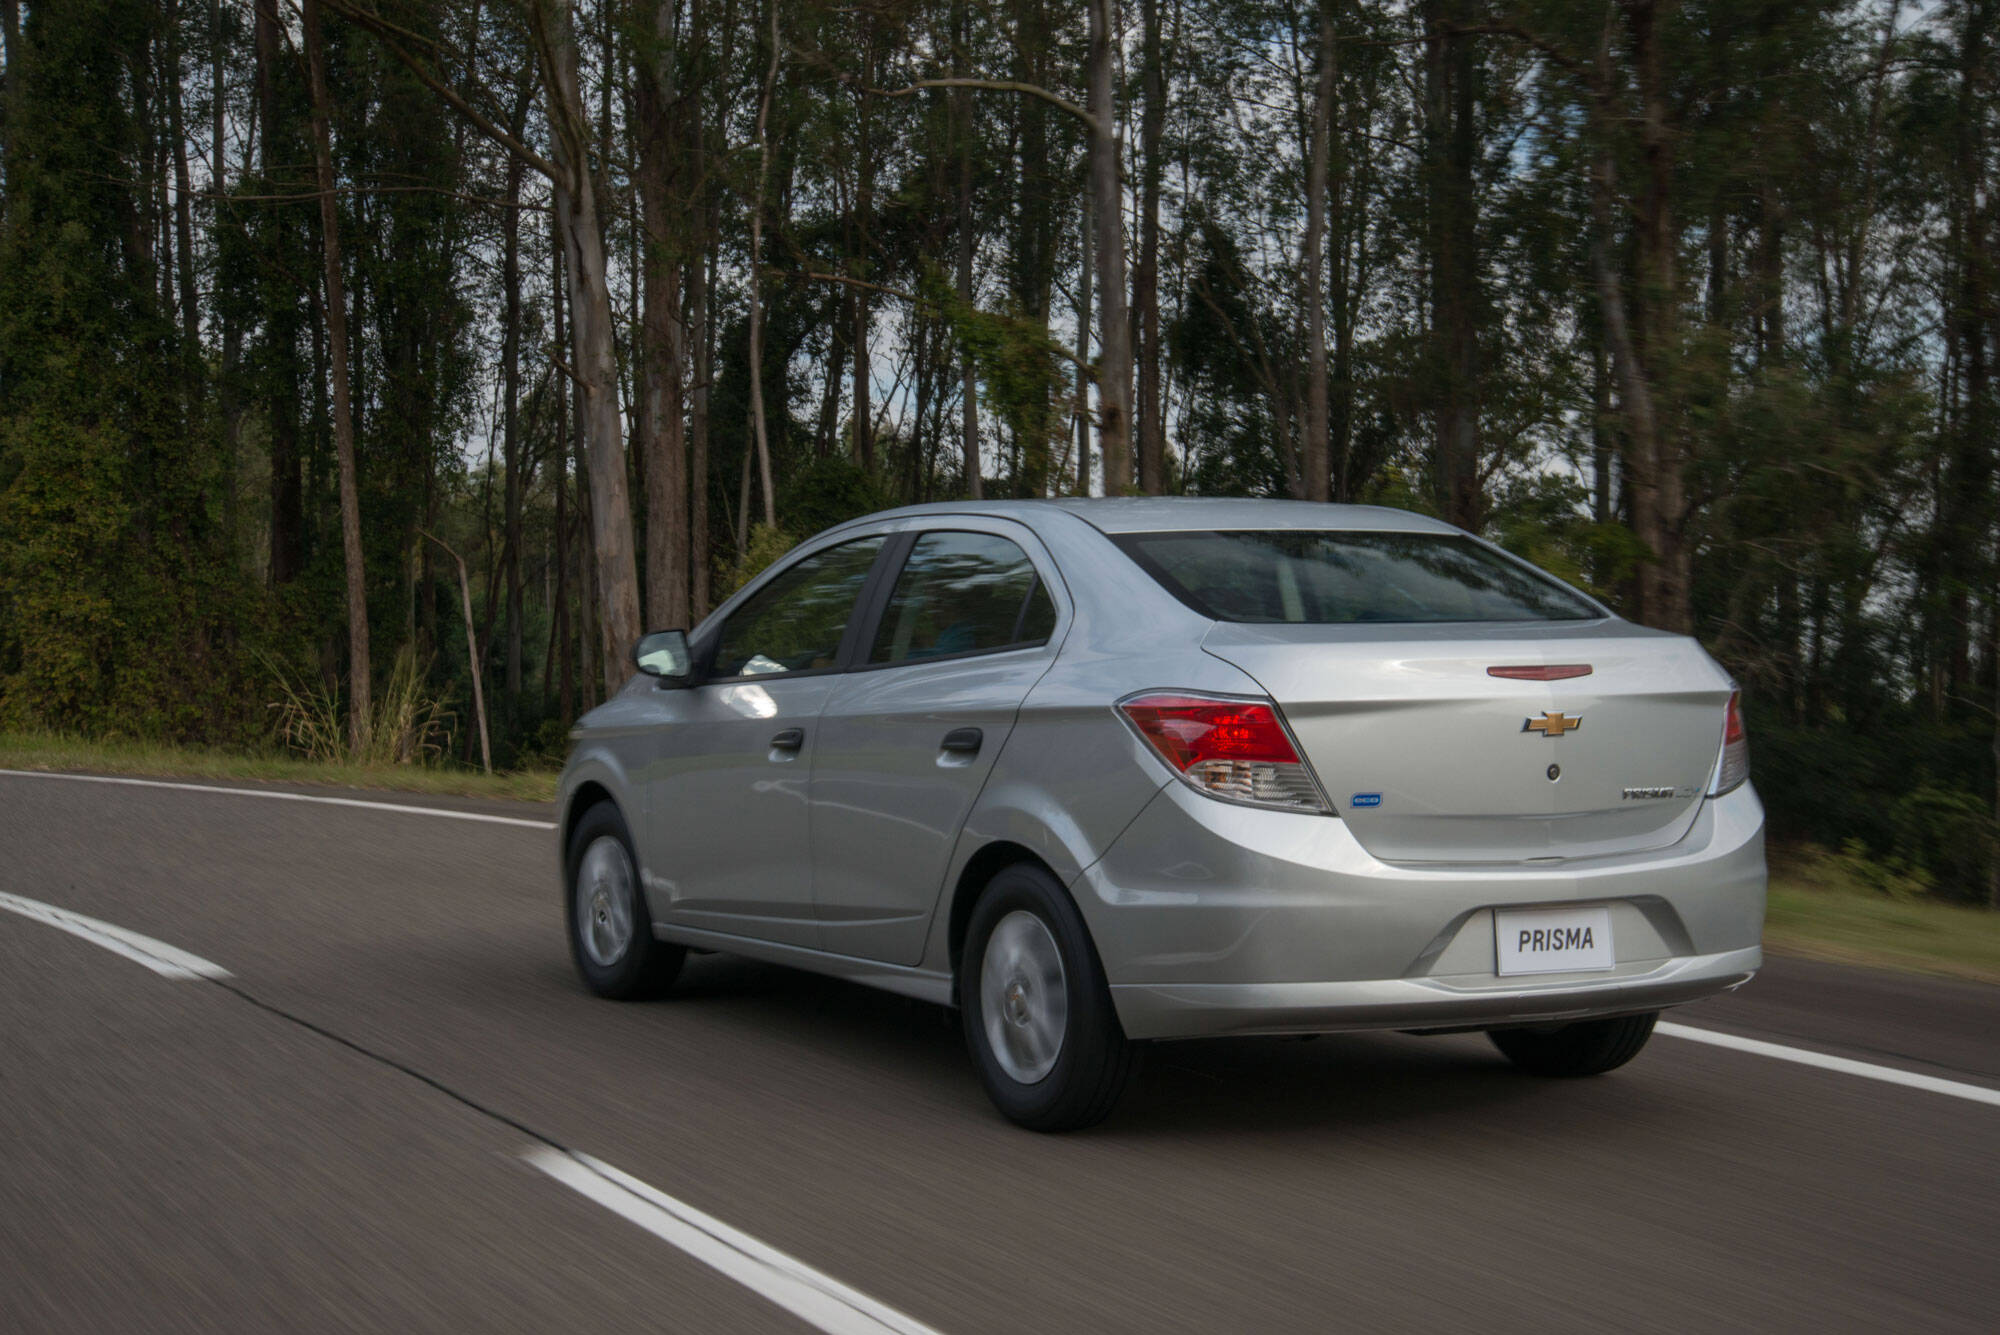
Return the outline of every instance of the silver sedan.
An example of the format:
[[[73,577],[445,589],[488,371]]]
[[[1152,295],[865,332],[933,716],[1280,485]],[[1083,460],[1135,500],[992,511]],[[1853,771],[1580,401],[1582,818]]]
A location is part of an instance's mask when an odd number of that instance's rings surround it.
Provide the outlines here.
[[[808,540],[691,630],[655,632],[634,648],[638,676],[581,722],[559,792],[569,944],[586,985],[619,999],[661,991],[692,946],[778,961],[956,1007],[985,1088],[1004,1115],[1035,1129],[1079,1128],[1109,1113],[1144,1042],[1201,1036],[1379,1029],[1488,1032],[1504,1056],[1533,1073],[1583,1076],[1619,1067],[1643,1046],[1661,1009],[1742,985],[1759,965],[1765,885],[1762,808],[1749,783],[1740,701],[1729,677],[1693,640],[1641,627],[1496,547],[1435,520],[1393,510],[1268,501],[1122,499],[925,505],[858,519]]]

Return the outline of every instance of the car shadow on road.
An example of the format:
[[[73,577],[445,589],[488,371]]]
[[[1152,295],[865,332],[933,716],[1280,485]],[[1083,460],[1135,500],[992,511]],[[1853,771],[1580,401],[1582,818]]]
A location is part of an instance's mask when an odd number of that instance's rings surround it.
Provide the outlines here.
[[[1314,1133],[1381,1123],[1406,1125],[1432,1118],[1459,1121],[1515,1105],[1536,1105],[1550,1090],[1550,1083],[1517,1073],[1478,1035],[1419,1037],[1389,1032],[1316,1037],[1211,1039],[1146,1045],[1137,1077],[1105,1128],[1085,1134],[1117,1138],[1198,1135],[1211,1130]],[[954,1011],[823,976],[723,955],[692,956],[669,1004],[803,1040],[826,1058],[848,1053],[860,1073],[895,1078],[932,1089],[943,1101],[984,1108]]]

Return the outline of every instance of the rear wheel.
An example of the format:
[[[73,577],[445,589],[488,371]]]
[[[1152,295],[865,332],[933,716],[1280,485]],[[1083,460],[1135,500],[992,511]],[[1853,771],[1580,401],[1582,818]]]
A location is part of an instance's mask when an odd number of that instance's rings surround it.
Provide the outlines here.
[[[1548,1029],[1500,1029],[1488,1031],[1490,1040],[1515,1066],[1534,1074],[1548,1076],[1586,1076],[1604,1073],[1626,1064],[1644,1047],[1654,1028],[1658,1012],[1607,1019],[1577,1022]]]
[[[628,831],[618,809],[607,801],[590,808],[577,822],[566,857],[566,914],[571,955],[581,978],[594,994],[613,999],[630,999],[658,994],[671,984],[685,959],[685,948],[654,939]]]
[[[1016,864],[994,875],[973,910],[959,972],[958,989],[964,1033],[987,1094],[1002,1113],[1024,1128],[1049,1132],[1079,1129],[1100,1122],[1112,1109],[1130,1077],[1135,1053],[1115,1015],[1103,974],[1079,912],[1052,876],[1032,864]]]

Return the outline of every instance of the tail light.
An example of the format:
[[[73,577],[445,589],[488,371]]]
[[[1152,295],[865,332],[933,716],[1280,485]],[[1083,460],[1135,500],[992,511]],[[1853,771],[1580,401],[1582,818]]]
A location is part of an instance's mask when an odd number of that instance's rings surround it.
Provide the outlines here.
[[[1744,723],[1740,692],[1732,692],[1727,709],[1721,750],[1710,795],[1719,796],[1735,789],[1747,779],[1749,769],[1747,735]]]
[[[1330,812],[1311,771],[1298,754],[1274,707],[1270,703],[1177,693],[1157,693],[1135,696],[1119,703],[1121,712],[1164,762],[1195,790],[1222,800],[1275,809],[1321,813]]]

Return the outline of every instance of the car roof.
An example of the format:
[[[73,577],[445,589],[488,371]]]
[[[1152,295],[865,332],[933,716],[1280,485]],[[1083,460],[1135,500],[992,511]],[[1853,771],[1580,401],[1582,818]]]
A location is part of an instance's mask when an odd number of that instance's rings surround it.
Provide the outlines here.
[[[1287,500],[1193,497],[1120,497],[946,502],[905,507],[867,517],[873,519],[978,514],[1016,520],[1032,526],[1055,510],[1073,515],[1107,534],[1187,530],[1338,530],[1454,533],[1458,531],[1444,522],[1412,512],[1378,506],[1344,505]]]

